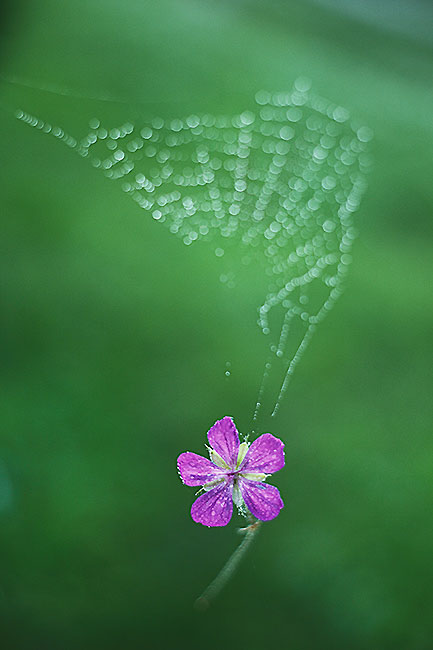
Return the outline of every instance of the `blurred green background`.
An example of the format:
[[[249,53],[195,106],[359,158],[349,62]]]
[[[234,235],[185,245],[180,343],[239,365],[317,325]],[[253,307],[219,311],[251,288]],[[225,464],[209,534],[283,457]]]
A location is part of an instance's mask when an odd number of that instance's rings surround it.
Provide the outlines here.
[[[431,161],[433,126],[431,4],[419,2],[280,2],[252,0],[74,1],[17,2],[3,9],[0,96],[1,162],[2,366],[0,464],[0,592],[1,634],[5,649],[200,648],[384,649],[427,650],[433,648],[433,524],[432,351],[433,191]],[[266,408],[257,428],[280,436],[286,443],[286,468],[274,478],[287,505],[279,517],[264,527],[230,584],[208,612],[196,613],[191,605],[237,545],[237,516],[227,528],[211,530],[192,523],[189,512],[195,490],[182,486],[174,466],[177,455],[186,449],[202,453],[206,430],[218,418],[231,413],[241,431],[248,433],[267,347],[256,325],[256,310],[266,290],[266,279],[252,270],[231,290],[219,282],[222,263],[204,242],[187,248],[96,171],[60,143],[13,119],[13,109],[20,107],[80,135],[89,118],[99,114],[114,124],[143,115],[179,115],[202,111],[236,113],[250,106],[257,89],[286,90],[300,74],[311,77],[315,91],[345,106],[375,131],[375,168],[356,220],[359,230],[347,290],[313,338],[275,419]],[[89,100],[37,90],[49,84],[84,95],[123,97],[125,104]],[[236,270],[236,249],[223,262]],[[37,88],[9,83],[15,78]],[[229,360],[232,376],[224,375]]]

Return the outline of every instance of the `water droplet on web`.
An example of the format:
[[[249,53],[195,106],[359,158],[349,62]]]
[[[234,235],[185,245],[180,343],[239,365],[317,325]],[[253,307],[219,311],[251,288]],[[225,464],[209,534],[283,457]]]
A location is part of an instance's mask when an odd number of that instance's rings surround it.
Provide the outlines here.
[[[293,129],[289,126],[285,126],[280,129],[279,135],[282,139],[287,141],[292,139],[294,137],[295,133]]]
[[[336,225],[333,221],[328,219],[324,222],[322,227],[325,232],[330,233],[334,231],[336,227]]]
[[[227,361],[225,365],[226,368],[225,373],[224,373],[227,378],[231,376],[231,362]]]
[[[295,89],[300,92],[304,92],[302,93],[308,92],[311,88],[312,83],[311,80],[306,77],[300,77],[295,80],[294,85]]]
[[[369,142],[373,137],[373,132],[370,128],[363,126],[358,129],[357,134],[358,139],[362,142]]]

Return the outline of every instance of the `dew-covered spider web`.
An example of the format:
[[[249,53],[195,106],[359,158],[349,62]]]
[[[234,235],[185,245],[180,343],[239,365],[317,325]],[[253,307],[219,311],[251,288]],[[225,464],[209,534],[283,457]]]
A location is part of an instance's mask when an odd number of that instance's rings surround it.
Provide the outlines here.
[[[351,261],[351,251],[356,234],[353,219],[366,186],[365,176],[372,162],[367,151],[372,135],[370,129],[354,121],[346,109],[314,94],[307,79],[300,78],[289,92],[270,93],[262,90],[256,94],[254,108],[234,115],[193,114],[168,120],[157,117],[142,123],[103,124],[97,116],[90,120],[88,132],[79,137],[68,134],[60,126],[51,124],[20,109],[15,112],[18,119],[60,140],[115,182],[147,215],[163,225],[188,246],[202,240],[212,242],[215,255],[224,255],[223,240],[233,240],[245,265],[258,260],[269,278],[268,291],[258,309],[258,325],[268,341],[269,356],[264,369],[253,418],[257,419],[269,374],[276,363],[281,374],[279,391],[272,404],[272,416],[277,413],[289,381],[315,330],[341,294]]]

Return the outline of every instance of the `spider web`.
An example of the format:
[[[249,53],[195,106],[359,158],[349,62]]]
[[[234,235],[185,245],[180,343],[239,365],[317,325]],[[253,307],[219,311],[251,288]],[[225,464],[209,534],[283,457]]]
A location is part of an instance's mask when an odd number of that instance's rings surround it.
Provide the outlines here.
[[[268,291],[258,310],[258,325],[269,340],[269,357],[265,366],[253,417],[257,420],[268,378],[275,359],[281,363],[281,386],[271,414],[277,413],[289,381],[318,325],[332,308],[344,289],[344,281],[350,266],[352,246],[356,236],[353,219],[366,186],[365,176],[371,165],[368,149],[372,131],[352,120],[348,110],[312,93],[309,80],[299,78],[290,92],[270,93],[262,90],[256,94],[254,110],[232,115],[194,114],[166,121],[158,116],[145,123],[127,122],[117,126],[104,125],[97,117],[90,119],[88,133],[77,139],[63,130],[20,109],[16,111],[17,119],[57,138],[118,184],[136,204],[189,246],[200,240],[221,242],[227,239],[234,241],[245,265],[258,259],[269,279]],[[221,257],[225,250],[218,245],[214,253]],[[232,277],[222,274],[221,281],[231,283]]]

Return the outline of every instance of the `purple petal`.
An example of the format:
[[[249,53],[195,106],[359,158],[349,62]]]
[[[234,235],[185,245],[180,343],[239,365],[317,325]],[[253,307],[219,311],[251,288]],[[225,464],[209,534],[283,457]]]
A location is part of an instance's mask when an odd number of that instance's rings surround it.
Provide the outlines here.
[[[233,506],[232,494],[233,490],[233,484],[229,482],[224,481],[214,488],[198,497],[191,507],[191,516],[194,521],[209,527],[224,526],[228,524],[232,516]]]
[[[284,445],[281,440],[269,433],[265,433],[255,440],[251,445],[248,450],[240,469],[241,472],[260,473],[270,474],[282,469],[285,463],[284,454]]]
[[[241,493],[247,507],[255,517],[263,521],[267,521],[273,519],[278,515],[284,504],[276,487],[261,482],[253,481],[240,477],[239,482]]]
[[[235,468],[237,460],[239,448],[239,436],[232,418],[226,416],[214,424],[207,434],[210,446],[214,449],[231,468]]]
[[[199,455],[192,452],[184,452],[178,457],[177,462],[178,469],[182,482],[189,486],[201,486],[223,476],[224,472],[209,460]]]

